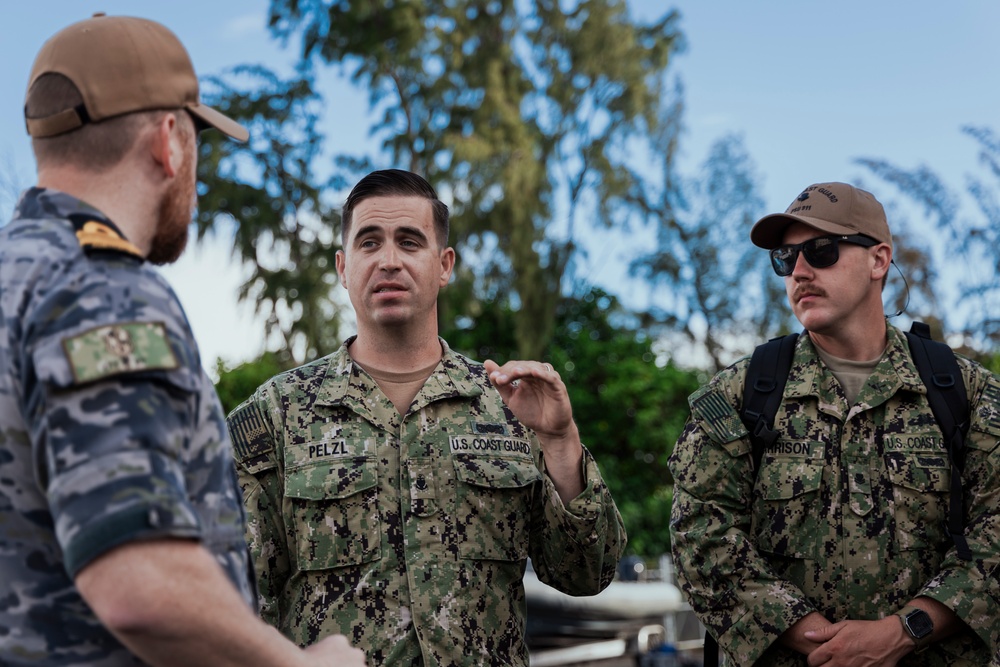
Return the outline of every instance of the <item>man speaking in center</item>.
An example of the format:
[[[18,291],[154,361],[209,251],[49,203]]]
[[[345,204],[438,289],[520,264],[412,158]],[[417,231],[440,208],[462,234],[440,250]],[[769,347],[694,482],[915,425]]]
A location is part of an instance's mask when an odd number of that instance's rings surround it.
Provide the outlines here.
[[[350,193],[343,211],[342,248],[336,258],[337,271],[356,311],[358,332],[334,354],[271,379],[229,417],[248,517],[248,538],[258,574],[263,618],[301,645],[334,631],[366,651],[370,665],[454,667],[480,665],[527,666],[523,573],[529,556],[540,579],[571,595],[595,595],[611,581],[626,541],[621,519],[593,458],[581,443],[565,385],[551,365],[532,361],[478,364],[454,352],[437,334],[437,297],[451,276],[456,254],[448,245],[448,210],[425,179],[401,170],[369,173]]]

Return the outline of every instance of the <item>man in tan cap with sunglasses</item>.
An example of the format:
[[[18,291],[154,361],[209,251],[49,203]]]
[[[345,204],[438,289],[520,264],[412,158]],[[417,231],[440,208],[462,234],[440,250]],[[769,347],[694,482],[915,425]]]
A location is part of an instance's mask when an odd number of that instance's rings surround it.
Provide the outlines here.
[[[37,161],[38,185],[24,192],[12,220],[0,234],[0,665],[345,665],[364,665],[363,654],[335,635],[302,651],[256,617],[254,578],[243,539],[244,515],[221,405],[202,368],[196,342],[176,296],[150,265],[174,261],[183,250],[195,203],[197,131],[213,127],[238,140],[248,139],[244,127],[199,102],[198,82],[185,49],[168,29],[148,20],[98,15],[60,31],[41,48],[30,75],[25,106],[26,123]]]
[[[883,207],[870,193],[843,183],[819,183],[803,189],[784,213],[765,216],[751,230],[751,242],[769,251],[774,271],[784,278],[789,303],[805,333],[758,349],[786,347],[789,367],[739,360],[690,397],[691,416],[669,462],[675,483],[671,525],[672,548],[680,582],[697,615],[734,664],[742,666],[987,666],[997,650],[1000,628],[1000,379],[978,364],[953,354],[947,347],[890,326],[883,311],[882,290],[894,250]],[[774,394],[773,412],[756,399]],[[951,420],[935,407],[940,399],[950,407]],[[931,387],[923,379],[928,367],[935,370]],[[965,389],[967,401],[959,399],[958,386]]]

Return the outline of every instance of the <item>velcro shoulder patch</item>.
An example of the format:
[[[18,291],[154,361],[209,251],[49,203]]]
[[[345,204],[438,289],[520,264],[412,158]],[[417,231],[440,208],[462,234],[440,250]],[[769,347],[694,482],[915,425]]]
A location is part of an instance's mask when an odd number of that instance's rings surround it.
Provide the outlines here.
[[[710,383],[690,396],[689,403],[691,408],[692,416],[699,421],[702,427],[712,440],[719,443],[730,442],[749,434],[735,409],[727,400],[722,390]]]
[[[131,256],[140,260],[144,260],[143,254],[137,247],[127,240],[121,232],[111,223],[91,219],[85,216],[73,215],[69,217],[74,226],[76,236],[82,248],[89,254],[93,251],[111,251]]]
[[[74,378],[78,385],[124,374],[152,370],[173,370],[179,368],[179,362],[168,341],[166,326],[161,322],[134,322],[100,326],[63,340],[62,344]]]
[[[971,427],[976,430],[1000,437],[1000,379],[991,375],[986,387],[983,391],[974,413],[971,417],[972,421]]]
[[[234,449],[234,455],[237,461],[252,473],[271,467],[271,455],[274,450],[274,442],[266,428],[264,418],[257,404],[251,399],[240,406],[229,415],[227,423]]]

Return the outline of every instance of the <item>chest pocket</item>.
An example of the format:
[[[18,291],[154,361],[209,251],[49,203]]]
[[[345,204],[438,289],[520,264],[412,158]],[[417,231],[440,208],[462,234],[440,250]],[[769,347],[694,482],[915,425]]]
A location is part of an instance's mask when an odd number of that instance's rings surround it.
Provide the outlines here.
[[[808,559],[817,558],[829,530],[829,521],[821,506],[821,493],[823,470],[823,462],[796,457],[766,455],[763,459],[754,496],[753,527],[757,547],[763,551],[793,558]]]
[[[897,543],[902,551],[937,547],[948,539],[943,530],[947,517],[951,470],[947,455],[943,453],[890,452],[886,454],[886,463],[891,481],[894,507],[893,512],[896,524]]]
[[[362,564],[381,558],[381,525],[377,504],[377,463],[374,455],[345,458],[328,459],[286,470],[285,477],[285,497],[290,506],[290,550],[295,554],[297,567],[301,572]]]
[[[531,457],[515,458],[468,455],[454,455],[454,459],[457,481],[457,495],[456,522],[461,556],[469,559],[516,561],[528,558],[528,533],[532,499],[536,484],[541,481],[541,474]]]

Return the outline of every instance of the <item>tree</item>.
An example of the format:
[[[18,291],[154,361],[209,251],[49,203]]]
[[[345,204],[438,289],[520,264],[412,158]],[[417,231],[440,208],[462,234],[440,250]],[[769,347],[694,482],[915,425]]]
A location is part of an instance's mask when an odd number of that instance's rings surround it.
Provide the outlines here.
[[[515,306],[515,331],[520,357],[540,358],[552,335],[555,309],[561,290],[574,280],[566,271],[579,244],[580,227],[617,224],[637,170],[629,168],[632,142],[655,130],[665,68],[680,39],[674,11],[649,26],[630,22],[624,0],[581,0],[568,6],[555,0],[406,1],[390,3],[331,0],[271,0],[269,25],[280,39],[300,38],[303,63],[337,63],[370,91],[370,108],[381,116],[370,132],[379,137],[390,162],[421,173],[452,198],[453,243],[474,269],[464,275],[479,287],[468,294],[477,300],[484,291]],[[442,307],[442,321],[460,316],[471,304]]]
[[[216,363],[216,373],[219,378],[215,385],[224,413],[228,414],[256,391],[258,387],[270,378],[288,369],[287,364],[283,362],[279,354],[272,352],[265,352],[256,359],[241,363],[234,366],[229,366],[220,359]]]
[[[896,187],[924,216],[931,230],[917,228],[911,236],[921,235],[942,240],[946,255],[943,259],[951,274],[962,273],[958,283],[961,301],[950,305],[947,314],[953,328],[964,334],[966,343],[977,349],[994,348],[1000,341],[1000,319],[996,315],[1000,301],[1000,206],[997,199],[1000,192],[1000,138],[989,128],[966,126],[961,131],[977,143],[979,161],[986,171],[985,175],[966,174],[965,197],[944,182],[933,169],[924,165],[911,169],[902,168],[882,159],[864,158],[856,160],[877,176]],[[935,307],[918,316],[942,315]],[[933,280],[937,277],[930,271],[927,279]],[[962,203],[971,201],[971,209]],[[933,299],[929,305],[937,306]]]
[[[276,342],[279,357],[286,366],[301,363],[339,346],[340,308],[334,298],[336,279],[333,257],[339,245],[339,216],[321,197],[324,188],[343,188],[344,178],[332,177],[323,182],[315,173],[315,163],[322,151],[322,139],[316,126],[323,104],[308,75],[284,79],[262,66],[241,66],[210,80],[206,100],[249,128],[251,139],[245,144],[225,140],[219,133],[206,133],[201,140],[199,166],[199,211],[195,220],[199,239],[210,233],[233,234],[235,256],[252,270],[250,276],[240,289],[239,300],[251,299],[266,321],[265,338]]]
[[[656,249],[634,262],[637,273],[648,278],[658,293],[644,320],[648,325],[682,335],[688,345],[707,351],[711,366],[717,371],[761,341],[785,331],[789,323],[789,310],[768,305],[785,302],[783,283],[773,273],[766,253],[749,242],[749,230],[764,210],[753,163],[738,136],[729,135],[714,142],[697,178],[685,179],[673,174],[669,163],[661,166],[664,181],[660,187],[640,194],[646,219],[656,228]],[[660,144],[675,141],[671,132],[659,136]]]

